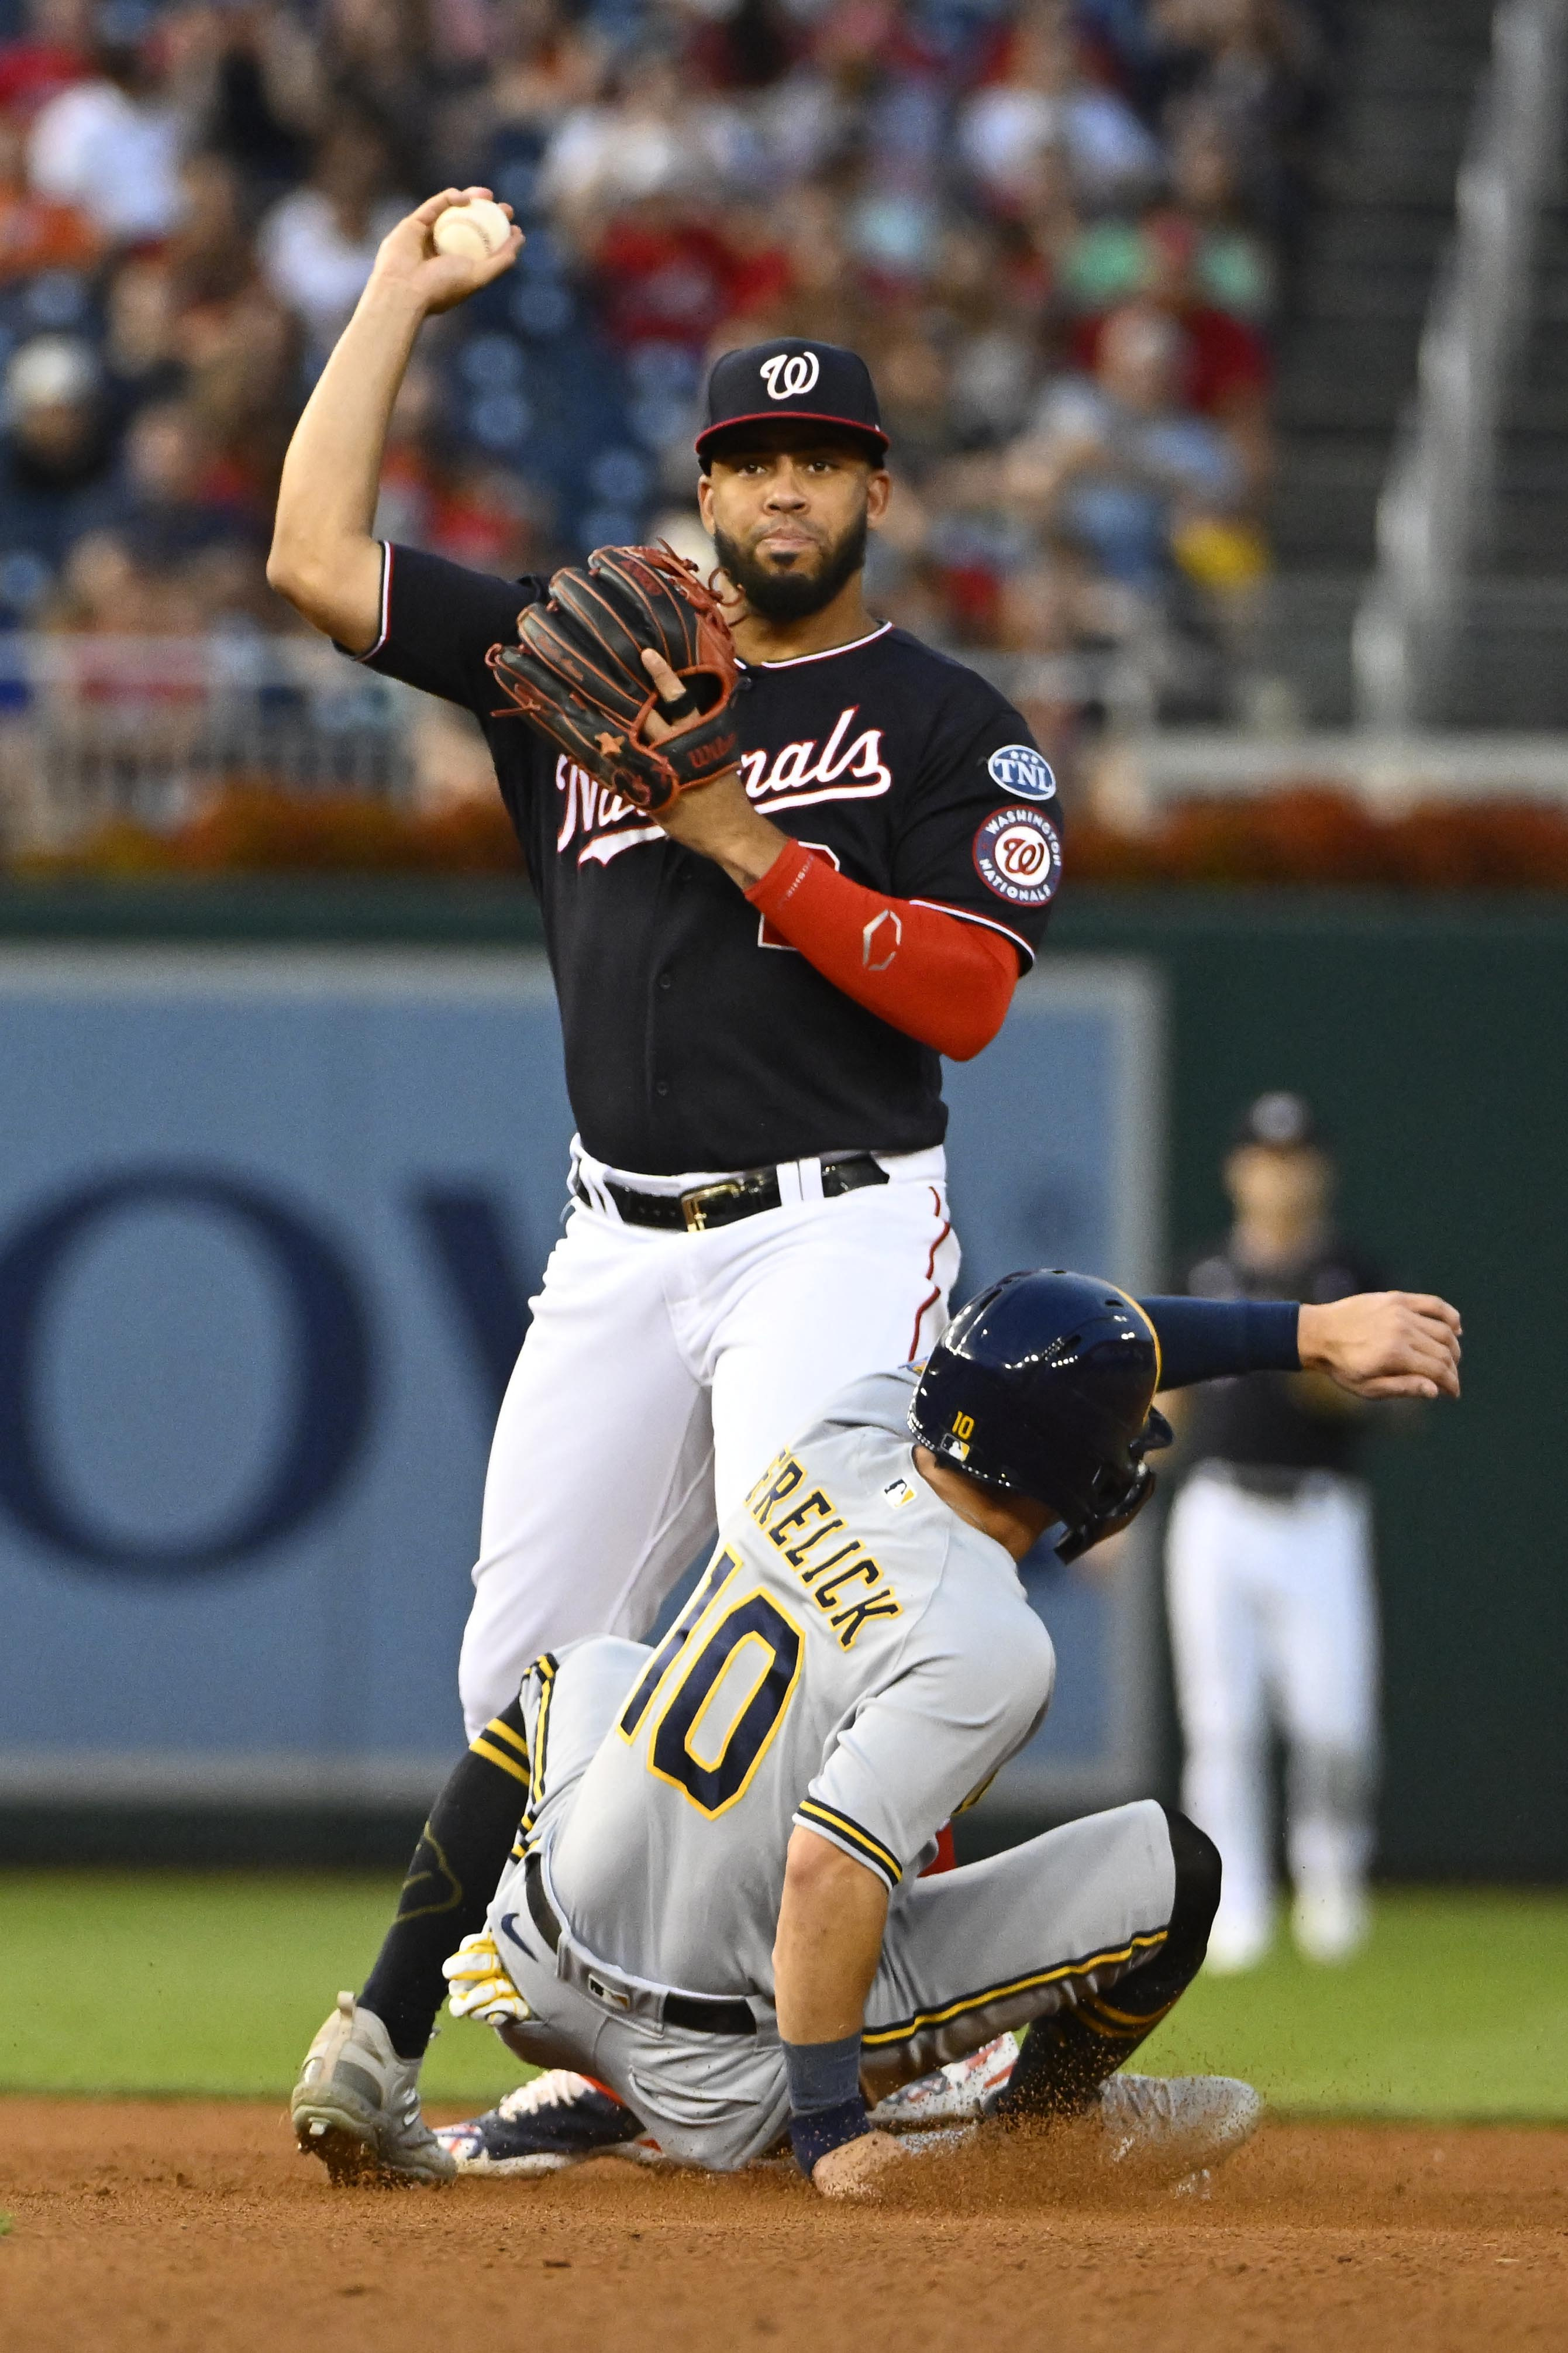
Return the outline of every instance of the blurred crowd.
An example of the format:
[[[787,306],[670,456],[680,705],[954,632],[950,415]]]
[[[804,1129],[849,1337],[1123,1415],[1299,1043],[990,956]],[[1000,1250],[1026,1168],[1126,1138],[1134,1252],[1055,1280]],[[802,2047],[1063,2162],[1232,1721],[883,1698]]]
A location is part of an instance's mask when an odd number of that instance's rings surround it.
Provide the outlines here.
[[[380,529],[502,573],[547,566],[599,542],[693,530],[691,434],[703,370],[719,351],[784,331],[853,343],[875,368],[899,486],[870,586],[878,608],[954,649],[1040,658],[1043,676],[1083,655],[1136,648],[1170,702],[1205,706],[1266,576],[1272,340],[1302,222],[1338,37],[1332,0],[0,0],[0,628],[169,633],[292,627],[261,571],[278,471],[293,421],[393,220],[434,187],[480,182],[513,206],[529,238],[517,270],[426,332],[395,414]]]

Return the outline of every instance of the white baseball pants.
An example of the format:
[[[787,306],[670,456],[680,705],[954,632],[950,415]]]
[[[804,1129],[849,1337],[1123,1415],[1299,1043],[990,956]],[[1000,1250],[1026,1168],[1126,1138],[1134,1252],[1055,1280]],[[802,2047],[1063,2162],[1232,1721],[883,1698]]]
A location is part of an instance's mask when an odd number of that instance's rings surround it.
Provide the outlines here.
[[[458,1684],[469,1737],[515,1696],[523,1673],[537,1655],[593,1634],[647,1635],[669,1588],[776,1451],[850,1380],[915,1358],[941,1332],[960,1257],[947,1213],[944,1155],[938,1150],[879,1159],[892,1181],[825,1200],[815,1161],[780,1170],[784,1206],[703,1233],[668,1232],[622,1224],[604,1185],[606,1176],[643,1190],[677,1194],[715,1179],[703,1173],[662,1179],[611,1169],[577,1150],[574,1165],[595,1206],[578,1201],[549,1261],[524,1344],[501,1407],[487,1472],[474,1602],[462,1643]]]
[[[1201,1465],[1188,1481],[1170,1514],[1166,1549],[1169,1610],[1177,1695],[1185,1746],[1183,1808],[1219,1847],[1225,1879],[1215,1932],[1267,1938],[1273,1901],[1272,1839],[1268,1781],[1268,1733],[1276,1725],[1287,1745],[1287,1859],[1295,1888],[1361,1887],[1371,1852],[1370,1808],[1376,1764],[1379,1642],[1368,1497],[1359,1482],[1314,1472],[1293,1498],[1261,1498]]]

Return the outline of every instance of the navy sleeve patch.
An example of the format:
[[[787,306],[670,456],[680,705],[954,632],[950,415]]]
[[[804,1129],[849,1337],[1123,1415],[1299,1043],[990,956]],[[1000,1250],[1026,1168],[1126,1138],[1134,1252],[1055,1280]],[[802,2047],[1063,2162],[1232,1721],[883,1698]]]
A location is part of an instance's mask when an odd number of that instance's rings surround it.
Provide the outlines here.
[[[1042,754],[1034,745],[1021,743],[1000,747],[992,753],[987,763],[988,775],[1003,792],[1022,799],[1044,803],[1056,796],[1057,785],[1053,771]]]
[[[1056,828],[1037,807],[1016,804],[994,811],[980,825],[973,840],[973,862],[980,878],[994,893],[1012,905],[1036,907],[1048,903],[1058,889],[1062,871],[1061,843]]]

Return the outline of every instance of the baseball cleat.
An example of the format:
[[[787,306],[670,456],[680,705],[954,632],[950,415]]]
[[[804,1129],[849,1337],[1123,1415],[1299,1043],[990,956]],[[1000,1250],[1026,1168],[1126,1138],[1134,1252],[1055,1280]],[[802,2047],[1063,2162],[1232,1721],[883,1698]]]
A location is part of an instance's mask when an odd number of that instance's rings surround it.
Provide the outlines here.
[[[1233,2155],[1256,2132],[1263,2113],[1262,2098],[1251,2086],[1237,2079],[1204,2075],[1164,2078],[1119,2073],[1101,2086],[1097,2116],[1103,2137],[1103,2163],[1159,2178],[1196,2176]]]
[[[975,2145],[980,2132],[979,2122],[971,2122],[931,2130],[909,2137],[900,2144],[909,2156],[916,2158],[940,2157],[954,2155]]]
[[[418,2090],[419,2061],[399,2059],[379,2016],[358,2006],[346,1990],[313,2041],[290,2099],[290,2114],[301,2151],[322,2160],[334,2185],[377,2182],[432,2186],[453,2180],[458,2168],[422,2120]]]
[[[619,2156],[642,2164],[659,2162],[660,2150],[628,2107],[588,2078],[562,2068],[543,2073],[505,2095],[496,2107],[477,2117],[437,2129],[436,2138],[458,2171],[527,2178],[553,2172],[600,2156]]]
[[[885,2097],[870,2111],[870,2127],[894,2133],[925,2132],[980,2119],[987,2099],[1005,2089],[1019,2054],[1019,2043],[1009,2031],[971,2053],[903,2086]]]

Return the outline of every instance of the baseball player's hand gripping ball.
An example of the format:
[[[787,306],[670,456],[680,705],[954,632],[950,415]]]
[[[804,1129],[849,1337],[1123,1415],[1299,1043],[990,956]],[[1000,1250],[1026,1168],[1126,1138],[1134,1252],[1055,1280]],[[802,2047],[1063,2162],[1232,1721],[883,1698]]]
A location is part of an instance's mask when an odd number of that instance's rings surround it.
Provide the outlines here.
[[[509,206],[496,204],[489,188],[474,186],[462,190],[448,188],[431,197],[397,223],[381,242],[373,273],[373,288],[400,287],[415,297],[424,316],[438,315],[470,297],[511,267],[525,239],[511,222]]]
[[[709,783],[733,765],[739,750],[733,702],[741,678],[730,629],[717,597],[691,567],[664,544],[656,547],[599,548],[584,566],[566,567],[554,574],[547,600],[527,607],[519,617],[519,645],[492,647],[488,661],[518,712],[584,769],[637,807],[655,817],[684,791]],[[680,702],[662,702],[642,658],[646,650],[659,654],[686,691]]]

